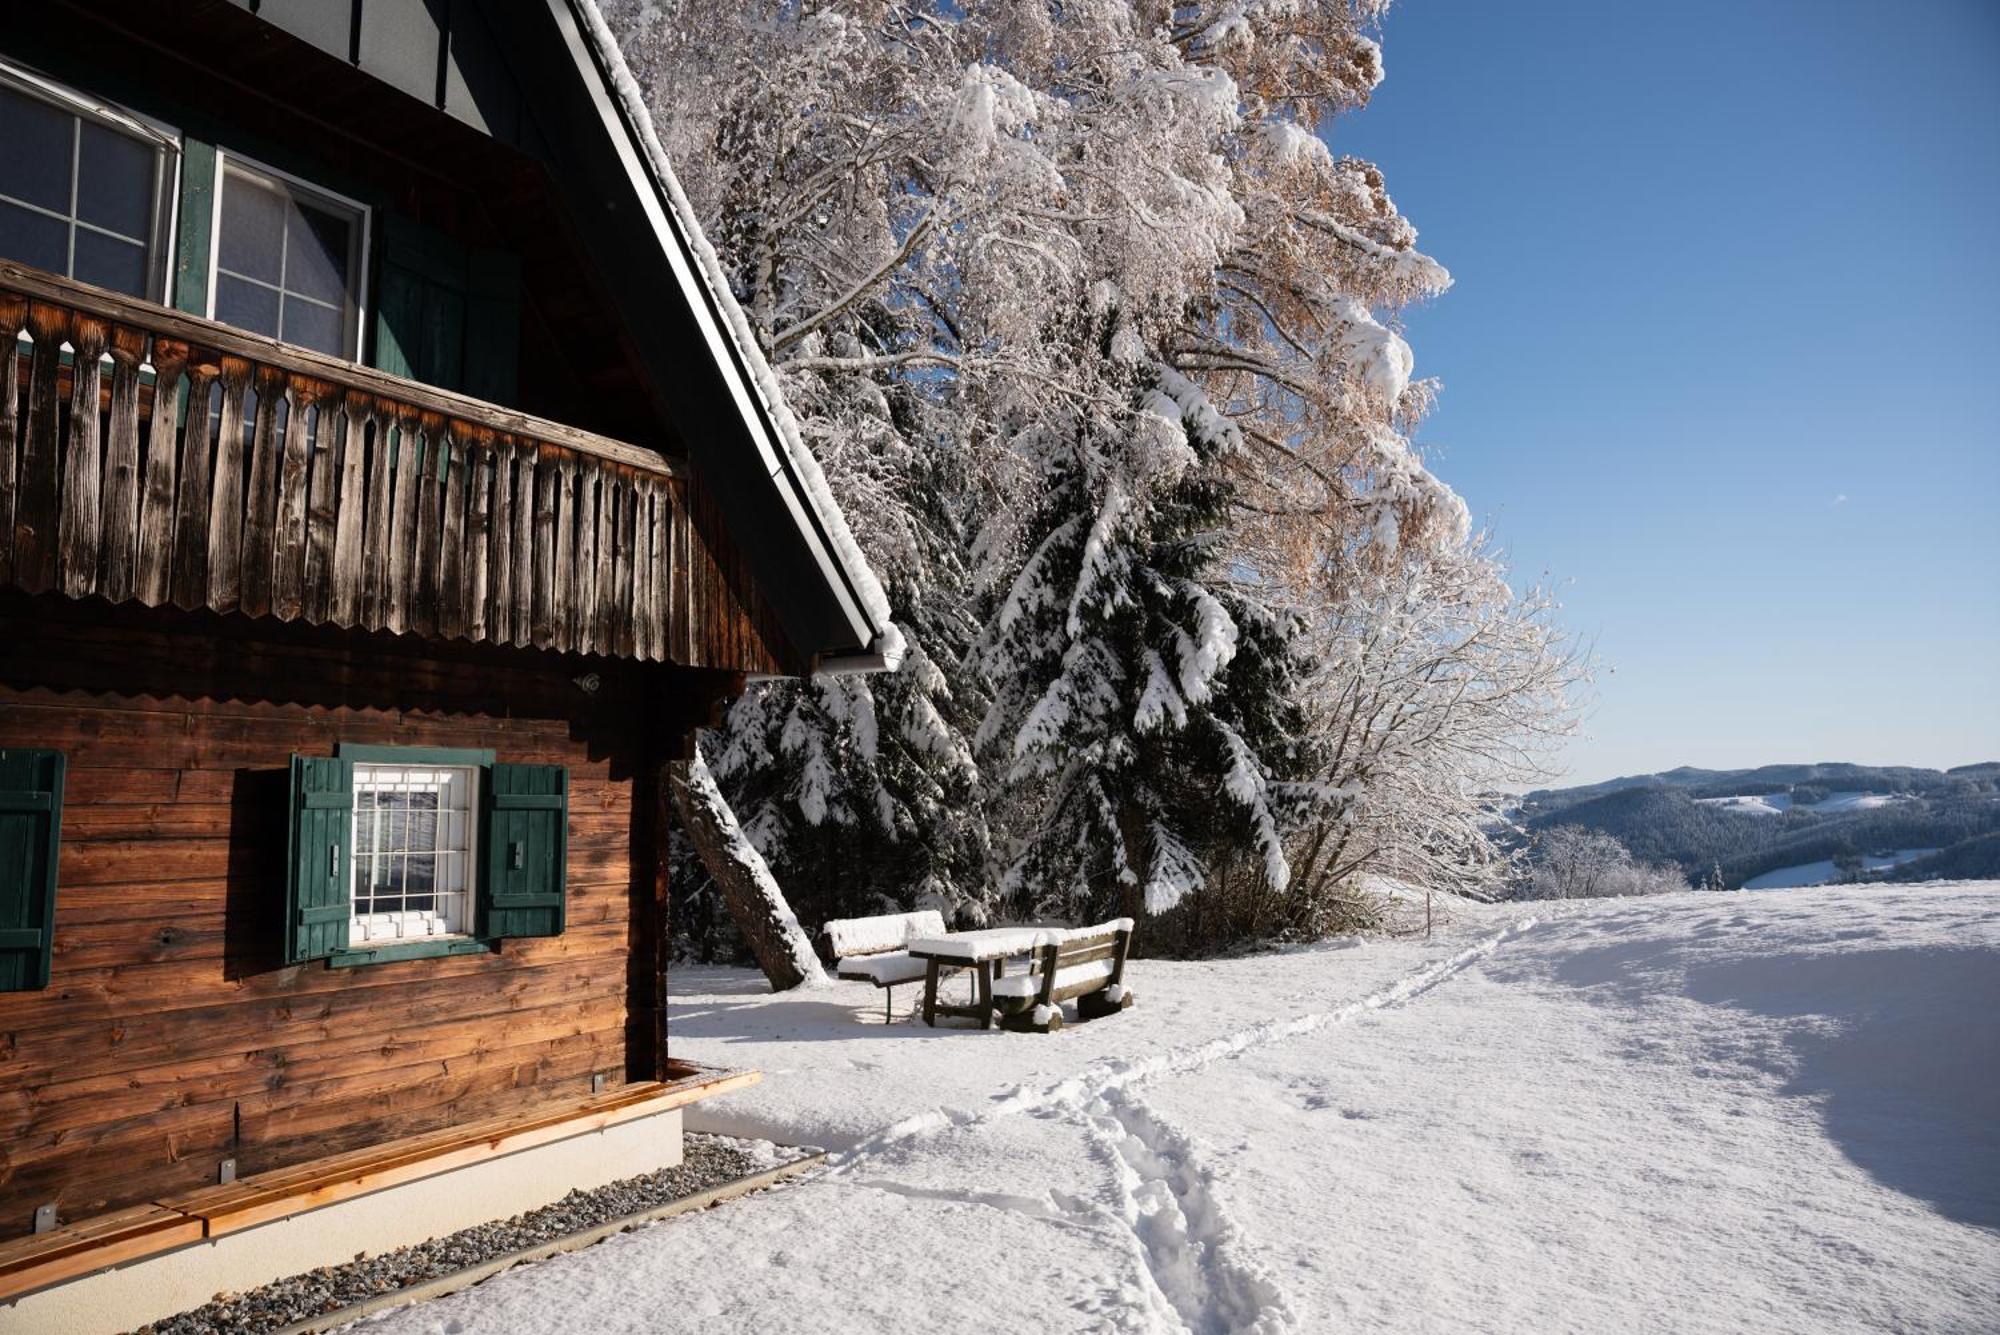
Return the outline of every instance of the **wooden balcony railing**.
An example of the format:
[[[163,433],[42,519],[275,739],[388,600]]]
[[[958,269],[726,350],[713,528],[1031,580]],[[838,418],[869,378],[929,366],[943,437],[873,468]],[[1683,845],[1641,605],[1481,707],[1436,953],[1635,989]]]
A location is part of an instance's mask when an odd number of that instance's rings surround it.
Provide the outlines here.
[[[24,267],[0,261],[0,335],[8,349],[0,393],[0,582],[28,590],[492,643],[652,660],[691,661],[688,478],[653,453]]]

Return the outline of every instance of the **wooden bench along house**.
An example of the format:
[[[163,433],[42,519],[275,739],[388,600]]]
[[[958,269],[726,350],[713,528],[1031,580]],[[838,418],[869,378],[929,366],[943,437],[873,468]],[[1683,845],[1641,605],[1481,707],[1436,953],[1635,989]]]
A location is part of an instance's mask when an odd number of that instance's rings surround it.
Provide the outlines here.
[[[667,773],[747,675],[880,668],[895,651],[881,596],[740,326],[590,0],[192,0],[171,5],[42,0],[0,30],[0,606],[0,1329],[119,1329],[294,1271],[434,1235],[678,1161],[680,1104],[751,1075],[700,1071],[671,1058],[665,1021]]]

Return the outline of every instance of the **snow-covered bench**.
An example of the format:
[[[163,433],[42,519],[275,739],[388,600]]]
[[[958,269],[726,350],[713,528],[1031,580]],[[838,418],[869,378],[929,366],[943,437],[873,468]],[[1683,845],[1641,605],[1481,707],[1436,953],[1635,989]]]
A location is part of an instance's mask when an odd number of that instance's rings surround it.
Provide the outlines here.
[[[885,991],[885,999],[892,1007],[894,986],[926,979],[928,961],[910,955],[905,944],[914,937],[937,937],[947,935],[941,913],[935,909],[831,921],[822,929],[829,952],[836,962],[836,976],[843,980],[866,981]]]
[[[1049,1033],[1062,1027],[1061,1002],[1076,999],[1078,1019],[1088,1020],[1111,1015],[1133,1004],[1133,994],[1123,985],[1124,970],[1134,925],[1132,919],[1119,919],[1090,927],[1044,931],[1033,949],[1028,972],[994,978],[991,983],[992,997],[1003,1028]]]

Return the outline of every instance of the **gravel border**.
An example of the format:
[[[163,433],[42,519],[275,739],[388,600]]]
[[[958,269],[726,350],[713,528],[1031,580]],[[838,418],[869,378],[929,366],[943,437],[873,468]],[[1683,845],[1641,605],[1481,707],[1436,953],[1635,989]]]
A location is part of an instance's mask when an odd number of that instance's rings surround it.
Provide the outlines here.
[[[302,1320],[331,1313],[692,1196],[715,1187],[810,1156],[810,1152],[719,1136],[685,1133],[683,1164],[585,1191],[577,1190],[556,1202],[505,1220],[474,1226],[437,1239],[279,1280],[244,1293],[220,1295],[208,1305],[141,1327],[134,1335],[266,1335]]]

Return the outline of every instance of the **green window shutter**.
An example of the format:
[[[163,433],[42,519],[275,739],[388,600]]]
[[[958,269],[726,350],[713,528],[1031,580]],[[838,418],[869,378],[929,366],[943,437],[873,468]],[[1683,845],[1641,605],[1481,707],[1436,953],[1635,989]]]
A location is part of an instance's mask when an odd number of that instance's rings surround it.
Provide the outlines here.
[[[564,930],[566,899],[567,770],[562,766],[496,764],[486,768],[482,802],[484,856],[478,894],[479,935],[490,938],[558,935]]]
[[[521,319],[520,270],[518,258],[503,252],[475,249],[468,252],[465,351],[462,393],[505,406],[515,406]]]
[[[291,789],[285,958],[291,963],[328,957],[348,946],[351,911],[352,850],[353,760],[293,755],[291,762]]]
[[[48,986],[52,953],[65,757],[54,750],[0,748],[0,991],[36,990]]]
[[[466,310],[467,262],[464,249],[440,232],[391,213],[384,217],[373,363],[378,369],[448,390],[462,390]]]
[[[372,365],[389,373],[510,406],[514,401],[519,353],[520,289],[518,261],[510,254],[464,247],[443,233],[391,213],[383,218]]]
[[[217,155],[215,145],[189,138],[183,140],[177,217],[177,241],[174,259],[173,302],[178,309],[197,316],[207,316],[210,273],[210,257]]]

